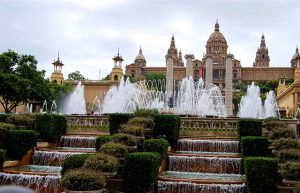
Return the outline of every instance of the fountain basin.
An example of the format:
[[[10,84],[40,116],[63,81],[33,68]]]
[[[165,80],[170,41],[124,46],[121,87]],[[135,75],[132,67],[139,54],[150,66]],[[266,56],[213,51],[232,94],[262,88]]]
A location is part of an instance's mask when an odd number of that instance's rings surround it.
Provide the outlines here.
[[[24,165],[22,166],[17,166],[6,168],[3,170],[7,173],[16,174],[22,174],[35,175],[39,175],[43,176],[50,175],[60,176],[61,167],[51,166],[33,165]]]

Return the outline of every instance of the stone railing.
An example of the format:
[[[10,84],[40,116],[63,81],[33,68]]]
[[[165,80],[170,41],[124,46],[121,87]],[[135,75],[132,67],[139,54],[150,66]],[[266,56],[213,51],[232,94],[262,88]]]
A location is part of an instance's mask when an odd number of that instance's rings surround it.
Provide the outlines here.
[[[70,126],[94,127],[99,126],[107,126],[109,125],[108,116],[88,116],[80,115],[76,116],[74,115],[70,115],[68,116],[67,117],[67,125]]]

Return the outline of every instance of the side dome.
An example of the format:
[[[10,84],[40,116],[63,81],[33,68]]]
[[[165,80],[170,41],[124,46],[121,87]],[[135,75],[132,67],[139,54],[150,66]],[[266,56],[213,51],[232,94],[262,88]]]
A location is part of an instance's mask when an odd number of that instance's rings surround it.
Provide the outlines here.
[[[227,46],[227,42],[224,36],[219,30],[219,26],[218,21],[215,25],[215,29],[213,33],[210,36],[207,42],[207,44],[211,44],[218,43],[226,44]]]
[[[135,60],[145,60],[145,58],[143,54],[142,55],[142,50],[140,47],[139,53],[136,57]]]

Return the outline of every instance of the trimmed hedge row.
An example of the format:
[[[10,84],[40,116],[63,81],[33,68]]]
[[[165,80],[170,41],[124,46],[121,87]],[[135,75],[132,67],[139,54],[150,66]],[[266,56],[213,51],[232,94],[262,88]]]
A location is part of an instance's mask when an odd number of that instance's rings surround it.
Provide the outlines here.
[[[158,153],[152,152],[134,152],[136,153],[131,153],[126,156],[124,163],[123,186],[124,184],[125,193],[145,193],[151,190],[152,189],[157,177],[160,163],[160,156]]]
[[[19,160],[27,153],[28,149],[29,150],[36,146],[37,138],[37,134],[35,131],[29,130],[6,130],[5,133],[5,138],[4,140],[5,148],[7,151],[7,157]]]
[[[272,193],[276,192],[276,182],[278,178],[277,169],[278,165],[277,160],[273,158],[263,157],[246,157],[244,160],[244,170],[247,177],[247,186],[248,193]]]
[[[13,114],[0,114],[0,122],[6,122],[7,117],[11,116]]]
[[[246,136],[241,138],[241,145],[240,145],[243,156],[267,156],[268,154],[268,139],[264,137],[250,136]]]
[[[6,158],[5,154],[6,156],[6,150],[2,149],[0,149],[0,170],[2,170],[4,161],[5,161],[5,156]]]
[[[109,126],[110,134],[112,135],[116,133],[119,133],[121,129],[121,124],[128,122],[128,120],[134,116],[133,114],[125,113],[111,113],[113,114],[109,114]]]
[[[237,125],[239,137],[240,139],[243,136],[261,136],[262,134],[262,121],[257,119],[241,119],[238,121],[238,125]]]
[[[179,116],[175,115],[168,115],[162,114],[158,114],[154,116],[155,127],[153,131],[153,134],[155,138],[162,136],[165,136],[167,139],[172,148],[176,149],[177,144],[179,137],[180,124],[180,120]]]
[[[169,144],[167,140],[163,139],[147,139],[145,140],[143,145],[145,153],[146,152],[156,152],[160,154],[162,159],[164,159],[167,153],[168,148]]]
[[[67,172],[72,169],[76,169],[80,168],[84,165],[85,161],[91,154],[74,154],[76,155],[72,155],[68,157],[63,161],[61,173],[62,176]]]

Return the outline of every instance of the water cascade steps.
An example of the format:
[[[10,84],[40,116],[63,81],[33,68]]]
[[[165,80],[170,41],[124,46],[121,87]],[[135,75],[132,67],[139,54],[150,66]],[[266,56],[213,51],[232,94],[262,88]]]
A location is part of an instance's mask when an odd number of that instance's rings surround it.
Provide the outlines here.
[[[67,135],[61,137],[58,147],[36,148],[33,153],[32,158],[31,165],[14,166],[12,167],[4,168],[4,172],[0,172],[0,184],[12,184],[25,186],[33,189],[40,193],[58,193],[62,192],[62,188],[60,187],[60,183],[61,175],[60,177],[61,166],[64,160],[68,157],[75,154],[92,153],[96,152],[95,148],[96,136],[76,135]]]
[[[183,138],[178,141],[177,151],[173,152],[168,155],[168,170],[159,175],[157,185],[158,193],[199,193],[197,192],[206,193],[245,193],[245,177],[242,173],[242,158],[238,151],[239,144],[238,140],[233,139],[203,138],[196,139],[194,138]]]

